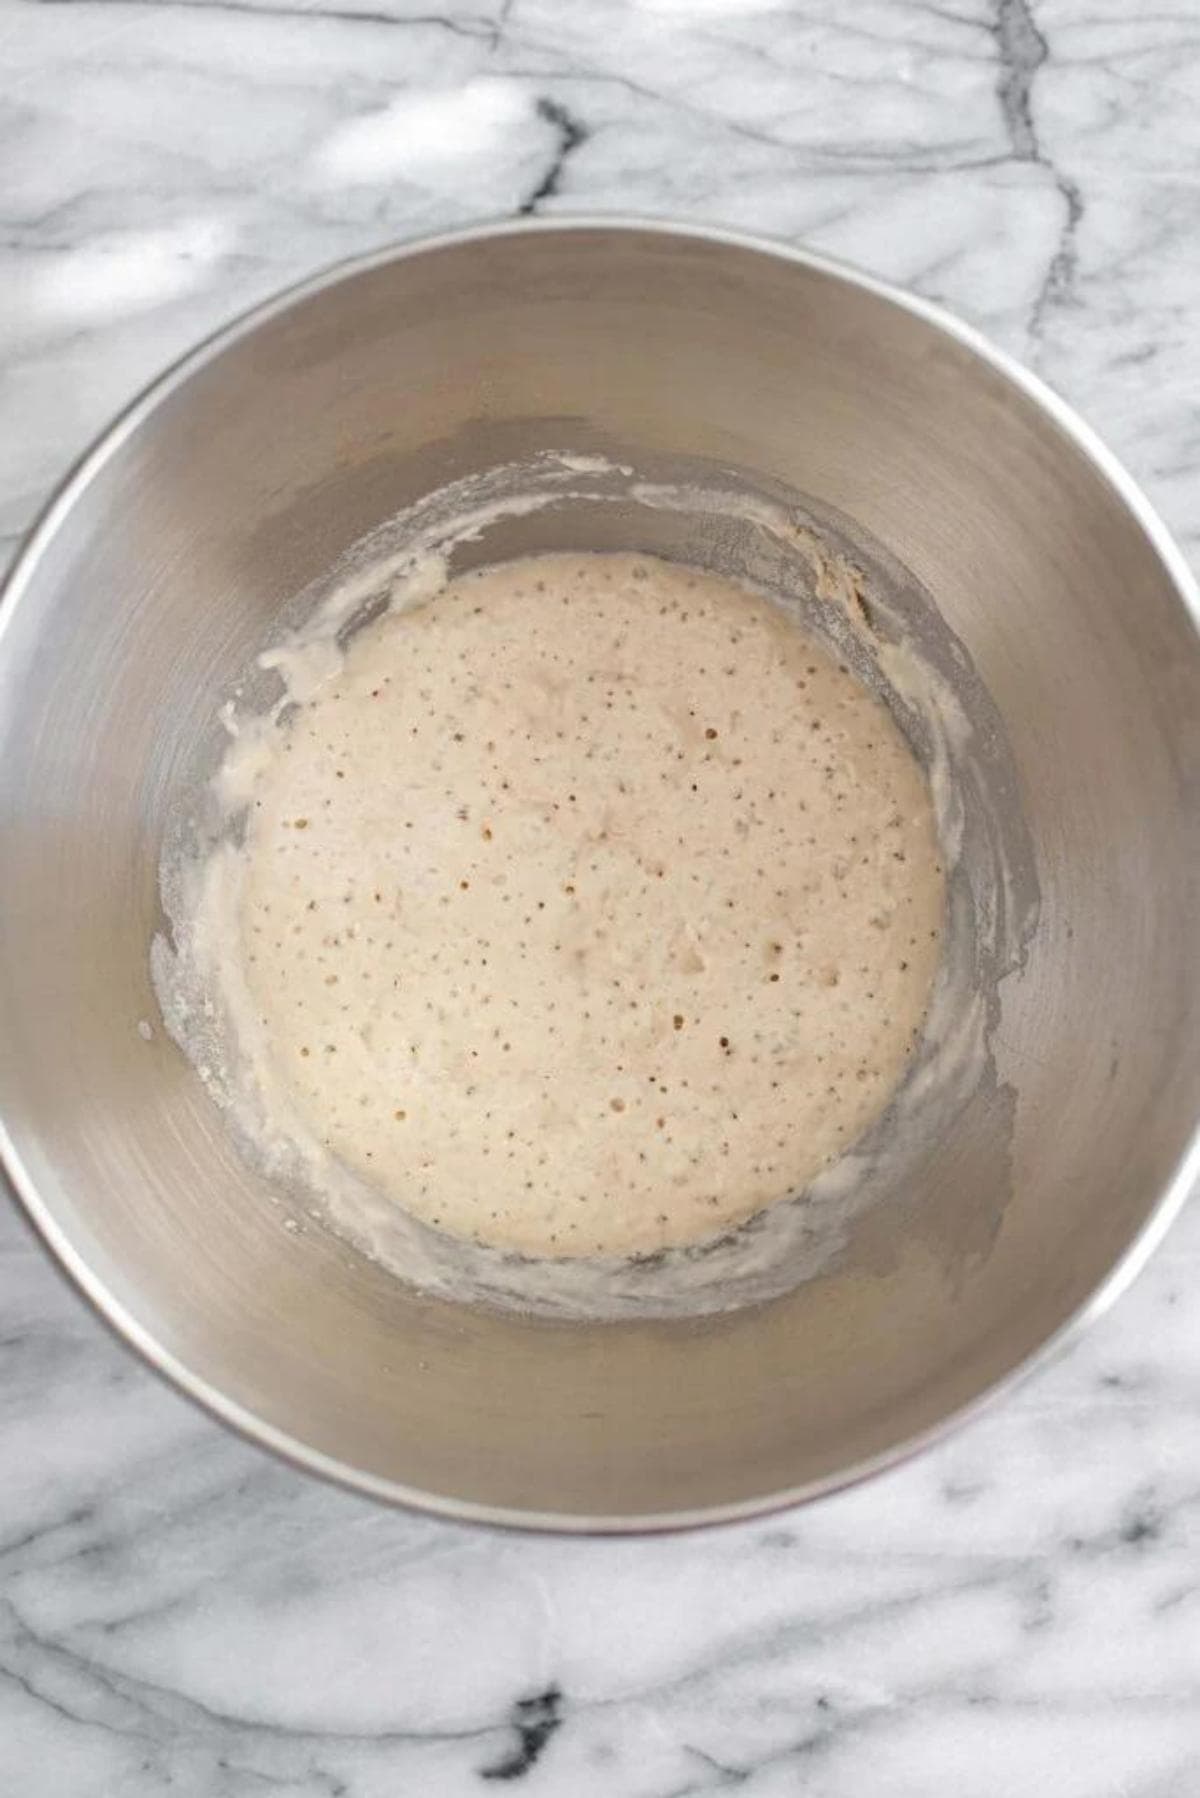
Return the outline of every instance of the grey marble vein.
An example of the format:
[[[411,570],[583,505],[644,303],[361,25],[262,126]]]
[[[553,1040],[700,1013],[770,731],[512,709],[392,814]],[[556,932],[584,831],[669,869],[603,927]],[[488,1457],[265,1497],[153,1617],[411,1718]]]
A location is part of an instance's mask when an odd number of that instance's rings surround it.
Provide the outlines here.
[[[1047,308],[1071,301],[1077,264],[1076,237],[1084,215],[1084,200],[1078,183],[1060,172],[1041,145],[1035,120],[1033,94],[1036,77],[1049,58],[1049,46],[1032,13],[1028,0],[998,0],[994,30],[1001,60],[997,91],[1013,158],[1034,163],[1048,171],[1064,207],[1059,236],[1031,310],[1029,334],[1039,340]]]
[[[0,1793],[14,1797],[449,1798],[509,1788],[570,1798],[653,1798],[712,1793],[819,1798],[1196,1798],[1200,1780],[1200,1214],[1192,1210],[1132,1292],[1065,1358],[940,1449],[881,1481],[807,1511],[714,1534],[618,1544],[512,1538],[394,1515],[304,1480],[220,1431],[136,1365],[64,1287],[15,1216],[0,1211]],[[948,304],[1037,367],[1107,435],[1189,547],[1200,548],[1200,21],[1193,6],[1138,8],[1123,0],[592,0],[422,0],[0,0],[0,558],[12,552],[52,484],[105,419],[171,358],[243,307],[335,258],[482,215],[585,210],[666,213],[771,232],[856,261]]]

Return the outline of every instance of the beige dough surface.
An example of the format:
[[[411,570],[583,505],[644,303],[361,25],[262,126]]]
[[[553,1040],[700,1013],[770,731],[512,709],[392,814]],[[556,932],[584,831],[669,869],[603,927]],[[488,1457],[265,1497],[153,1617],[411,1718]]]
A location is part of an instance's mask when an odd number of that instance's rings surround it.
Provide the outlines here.
[[[441,1231],[538,1256],[640,1253],[708,1239],[803,1186],[851,1145],[887,1104],[921,1029],[938,955],[944,888],[928,787],[885,706],[770,602],[714,576],[645,556],[580,554],[532,558],[461,576],[419,609],[382,617],[352,640],[344,667],[281,724],[249,812],[240,918],[242,968],[275,1065],[314,1136],[390,1198]]]

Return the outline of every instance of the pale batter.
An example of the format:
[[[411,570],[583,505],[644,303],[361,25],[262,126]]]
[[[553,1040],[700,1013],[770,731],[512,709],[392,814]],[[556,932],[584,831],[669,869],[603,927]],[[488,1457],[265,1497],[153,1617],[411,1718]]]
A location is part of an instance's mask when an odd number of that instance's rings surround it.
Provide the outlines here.
[[[242,972],[274,1064],[314,1137],[403,1208],[450,1234],[545,1257],[643,1253],[710,1238],[805,1185],[857,1138],[889,1101],[922,1027],[938,956],[944,885],[928,787],[884,705],[768,601],[712,575],[642,556],[575,555],[527,559],[460,577],[419,609],[386,615],[354,637],[343,665],[282,723],[256,777],[246,827],[240,909]]]

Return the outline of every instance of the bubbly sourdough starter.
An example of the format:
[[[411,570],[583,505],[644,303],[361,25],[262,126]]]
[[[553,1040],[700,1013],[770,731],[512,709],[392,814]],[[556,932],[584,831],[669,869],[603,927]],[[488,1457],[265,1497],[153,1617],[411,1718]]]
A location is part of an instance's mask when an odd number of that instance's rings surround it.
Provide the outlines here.
[[[384,616],[353,638],[342,666],[274,729],[254,783],[241,862],[239,969],[276,1071],[315,1138],[397,1204],[446,1233],[538,1256],[631,1255],[710,1238],[802,1187],[855,1140],[887,1104],[922,1027],[938,955],[944,886],[929,794],[917,764],[883,704],[766,600],[709,574],[642,556],[543,556],[464,575],[418,609]]]

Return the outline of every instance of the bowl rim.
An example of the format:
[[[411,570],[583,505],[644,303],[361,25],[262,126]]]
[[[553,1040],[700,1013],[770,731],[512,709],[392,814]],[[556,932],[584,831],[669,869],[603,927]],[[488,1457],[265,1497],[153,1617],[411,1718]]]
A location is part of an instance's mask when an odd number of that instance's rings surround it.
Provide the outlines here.
[[[162,1345],[95,1273],[45,1204],[0,1113],[0,1165],[22,1210],[59,1269],[122,1343],[132,1348],[164,1382],[248,1442],[347,1491],[458,1524],[586,1537],[662,1533],[760,1518],[847,1489],[905,1462],[944,1440],[1053,1360],[1128,1289],[1162,1240],[1200,1177],[1200,1118],[1151,1211],[1092,1293],[1025,1357],[929,1427],[827,1475],[747,1499],[677,1510],[627,1515],[574,1513],[489,1505],[430,1492],[367,1472],[298,1440],[221,1391]],[[486,220],[394,242],[326,266],[232,317],[153,377],[95,438],[51,491],[0,583],[0,656],[13,618],[58,528],[84,491],[141,424],[196,373],[260,326],[331,287],[409,258],[499,239],[602,231],[656,235],[753,253],[845,284],[905,312],[954,342],[1014,387],[1058,428],[1138,526],[1200,637],[1200,588],[1174,538],[1139,485],[1083,418],[1043,379],[945,308],[844,261],[771,236],[714,225],[616,211]]]

